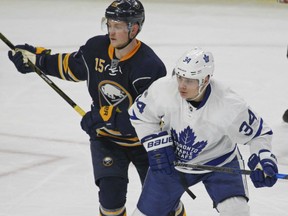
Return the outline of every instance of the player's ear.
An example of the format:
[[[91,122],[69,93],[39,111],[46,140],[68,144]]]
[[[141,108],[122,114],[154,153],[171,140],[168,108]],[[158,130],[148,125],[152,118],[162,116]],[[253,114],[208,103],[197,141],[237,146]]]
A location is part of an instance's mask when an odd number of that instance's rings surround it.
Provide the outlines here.
[[[133,25],[131,29],[131,33],[130,34],[131,38],[134,38],[137,34],[139,29],[139,25],[137,23],[133,24]]]

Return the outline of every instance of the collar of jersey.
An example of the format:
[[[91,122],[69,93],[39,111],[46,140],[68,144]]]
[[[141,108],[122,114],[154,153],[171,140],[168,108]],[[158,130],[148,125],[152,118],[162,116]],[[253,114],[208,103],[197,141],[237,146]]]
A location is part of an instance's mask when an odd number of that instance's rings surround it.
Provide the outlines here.
[[[141,45],[141,41],[137,40],[137,44],[131,52],[130,52],[122,58],[121,57],[120,61],[124,61],[130,58],[137,52]],[[109,55],[110,59],[113,59],[115,48],[111,46],[111,45],[110,43],[108,50]]]

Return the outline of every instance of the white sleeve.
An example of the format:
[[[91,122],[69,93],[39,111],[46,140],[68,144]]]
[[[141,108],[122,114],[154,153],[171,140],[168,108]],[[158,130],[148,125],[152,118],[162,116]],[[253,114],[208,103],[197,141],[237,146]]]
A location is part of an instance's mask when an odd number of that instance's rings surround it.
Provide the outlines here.
[[[273,133],[270,127],[265,123],[263,119],[259,116],[249,107],[248,107],[238,114],[231,124],[231,127],[229,131],[230,135],[234,140],[234,142],[240,144],[249,145],[251,154],[255,153],[258,154],[260,149],[264,149],[271,150],[271,146],[272,138]]]
[[[130,120],[135,129],[138,136],[140,140],[144,137],[151,134],[160,132],[161,130],[161,118],[165,114],[161,113],[161,109],[158,104],[157,95],[156,89],[154,84],[152,84],[150,88],[144,92],[141,96],[139,96],[130,108],[129,111],[130,116]]]

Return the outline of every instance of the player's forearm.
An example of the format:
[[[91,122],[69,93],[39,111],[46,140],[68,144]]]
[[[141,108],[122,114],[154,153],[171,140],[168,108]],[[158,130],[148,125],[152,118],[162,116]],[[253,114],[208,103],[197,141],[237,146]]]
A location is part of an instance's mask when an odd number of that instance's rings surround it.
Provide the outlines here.
[[[59,53],[57,54],[47,56],[43,56],[37,63],[37,66],[46,73],[45,74],[60,78],[60,79],[77,82],[81,80],[86,80],[87,75],[87,71],[85,67],[84,67],[82,63],[82,59],[77,59],[71,56],[73,53],[72,54],[68,53]]]

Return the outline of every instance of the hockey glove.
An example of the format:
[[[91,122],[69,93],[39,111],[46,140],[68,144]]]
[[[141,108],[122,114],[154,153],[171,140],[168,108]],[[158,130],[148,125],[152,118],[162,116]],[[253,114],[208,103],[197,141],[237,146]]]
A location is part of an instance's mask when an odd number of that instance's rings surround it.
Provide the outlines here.
[[[283,121],[287,123],[288,123],[288,108],[284,113],[282,117]]]
[[[96,130],[105,127],[109,129],[114,129],[115,111],[116,113],[115,108],[111,105],[109,106],[104,106],[99,109],[94,107],[92,107],[91,111],[87,112],[83,117],[81,121],[81,128],[91,137],[89,138],[93,140],[96,138],[97,134]]]
[[[250,176],[250,177],[253,183],[256,188],[263,187],[271,187],[276,183],[277,179],[276,175],[278,172],[277,161],[275,156],[268,150],[260,150],[258,156],[256,154],[252,154],[249,159],[248,161],[248,165],[252,172]]]
[[[41,56],[42,55],[49,55],[51,52],[52,51],[41,47],[34,47],[30,45],[26,44],[24,45],[19,45],[15,46],[15,51],[9,51],[8,54],[9,59],[13,62],[18,71],[24,74],[28,73],[33,71],[33,70],[28,64],[28,59],[35,65],[37,65],[37,61]]]
[[[153,134],[145,137],[141,139],[141,144],[142,142],[148,154],[149,163],[151,171],[166,173],[166,174],[170,174],[175,171],[174,165],[173,164],[175,160],[175,149],[173,143],[173,141],[171,135],[166,132],[168,131],[164,131],[157,134]]]

